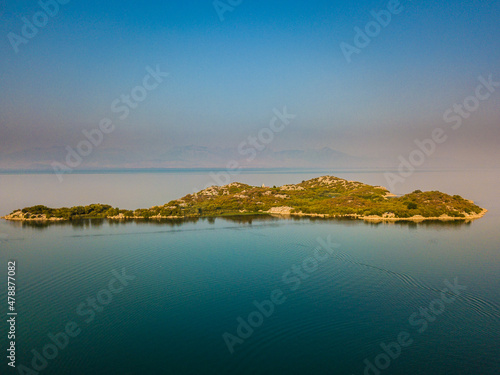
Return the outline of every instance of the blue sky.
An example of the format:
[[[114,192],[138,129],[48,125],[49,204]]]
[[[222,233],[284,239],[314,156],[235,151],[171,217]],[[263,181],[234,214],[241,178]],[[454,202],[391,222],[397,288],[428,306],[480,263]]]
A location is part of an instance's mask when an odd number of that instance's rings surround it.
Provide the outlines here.
[[[436,126],[446,126],[442,118],[444,111],[473,93],[480,76],[492,75],[500,82],[500,1],[445,1],[437,2],[401,1],[402,11],[348,63],[339,47],[342,42],[353,44],[355,26],[363,29],[373,18],[370,12],[387,9],[388,1],[244,1],[220,20],[212,1],[71,1],[61,7],[16,54],[7,37],[10,32],[21,35],[22,16],[30,20],[41,8],[37,1],[0,2],[1,23],[0,34],[0,168],[6,156],[35,149],[43,156],[46,149],[76,145],[82,138],[82,130],[96,128],[103,117],[117,117],[109,110],[112,102],[142,82],[147,66],[159,66],[171,75],[123,120],[115,120],[116,130],[105,138],[98,150],[135,151],[138,162],[154,157],[154,153],[180,146],[235,147],[244,139],[268,125],[274,109],[286,107],[298,118],[268,146],[274,150],[331,148],[359,157],[396,159],[399,154],[411,151],[413,139],[427,137]],[[478,162],[495,159],[500,133],[498,129],[500,92],[494,92],[441,149],[438,155],[452,164],[465,158],[463,148],[474,151]]]

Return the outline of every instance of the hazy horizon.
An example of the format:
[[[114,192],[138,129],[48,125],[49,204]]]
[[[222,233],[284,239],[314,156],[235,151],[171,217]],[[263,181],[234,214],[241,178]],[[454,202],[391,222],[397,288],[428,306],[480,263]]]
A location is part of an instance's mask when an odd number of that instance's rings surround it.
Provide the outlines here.
[[[243,3],[223,12],[214,8],[213,2],[95,2],[61,4],[30,39],[25,20],[30,24],[42,8],[37,2],[21,1],[2,5],[0,75],[0,169],[29,169],[50,168],[53,162],[64,163],[69,148],[73,150],[106,119],[112,120],[108,133],[93,139],[98,145],[73,168],[223,167],[233,159],[244,167],[397,167],[400,155],[406,158],[416,148],[415,141],[429,139],[436,128],[444,129],[447,139],[428,156],[423,167],[496,167],[498,153],[500,106],[498,61],[500,56],[499,26],[500,4],[446,1],[434,4],[410,2],[365,1],[348,3],[335,1]],[[280,131],[266,132],[277,112],[289,114]],[[247,142],[260,134],[272,140],[255,148]],[[356,30],[367,31],[373,33],[367,46]],[[341,46],[348,44],[358,51],[347,56]],[[124,104],[132,92],[140,101]],[[477,93],[476,87],[486,81],[491,83]],[[460,126],[455,129],[458,113],[463,113]],[[377,32],[375,21],[387,24]],[[249,162],[250,148],[257,153]],[[456,109],[456,103],[473,110]]]

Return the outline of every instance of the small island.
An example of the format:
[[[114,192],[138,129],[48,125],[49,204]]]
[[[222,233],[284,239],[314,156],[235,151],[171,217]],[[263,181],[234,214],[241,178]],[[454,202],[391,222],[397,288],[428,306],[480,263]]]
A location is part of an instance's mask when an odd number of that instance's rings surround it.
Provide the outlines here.
[[[254,215],[305,216],[331,218],[350,218],[376,222],[405,220],[410,221],[437,220],[473,220],[484,216],[487,210],[458,195],[450,195],[437,191],[422,192],[418,190],[402,196],[395,196],[382,186],[374,186],[330,176],[323,176],[292,185],[267,187],[263,185],[259,187],[236,182],[223,186],[213,186],[194,194],[190,194],[161,206],[155,206],[147,209],[125,210],[102,204],[95,204],[65,208],[51,208],[41,205],[16,210],[2,219],[17,221],[58,221],[101,218],[112,220],[143,219],[172,219],[202,217],[213,217],[243,215]]]

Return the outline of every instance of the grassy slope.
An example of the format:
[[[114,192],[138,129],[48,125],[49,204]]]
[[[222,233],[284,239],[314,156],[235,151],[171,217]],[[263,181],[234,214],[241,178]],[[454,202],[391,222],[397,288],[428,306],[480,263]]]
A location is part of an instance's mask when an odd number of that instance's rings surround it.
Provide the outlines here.
[[[196,194],[191,194],[163,205],[150,208],[129,211],[98,204],[68,208],[53,209],[42,206],[36,206],[23,209],[24,217],[32,219],[44,214],[47,219],[51,217],[67,219],[90,218],[105,218],[121,214],[126,217],[167,217],[240,215],[252,213],[263,213],[274,207],[291,207],[292,213],[319,214],[332,216],[355,215],[365,216],[389,214],[398,218],[406,218],[418,215],[425,217],[438,217],[442,215],[465,218],[465,214],[478,214],[483,210],[471,202],[459,196],[451,196],[437,191],[423,192],[418,191],[399,197],[388,197],[389,192],[386,188],[367,185],[359,182],[349,181],[330,176],[324,176],[293,185],[287,185],[280,187],[257,187],[239,183],[234,183],[225,186],[208,188]]]

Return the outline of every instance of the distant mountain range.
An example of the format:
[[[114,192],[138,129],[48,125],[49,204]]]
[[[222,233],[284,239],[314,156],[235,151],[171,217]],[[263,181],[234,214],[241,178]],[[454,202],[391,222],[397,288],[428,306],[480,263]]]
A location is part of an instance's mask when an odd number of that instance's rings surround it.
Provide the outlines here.
[[[326,147],[319,149],[293,149],[276,151],[268,149],[251,153],[247,151],[244,155],[235,148],[208,147],[193,145],[172,147],[165,150],[155,151],[140,151],[132,149],[128,150],[113,148],[94,149],[90,155],[82,157],[82,163],[75,169],[144,168],[226,168],[229,162],[236,162],[241,168],[276,168],[299,167],[341,167],[366,166],[367,159],[357,157]],[[53,162],[65,163],[68,152],[66,147],[55,147],[48,148],[34,148],[8,153],[0,153],[0,169],[22,169],[45,170],[50,169]]]

